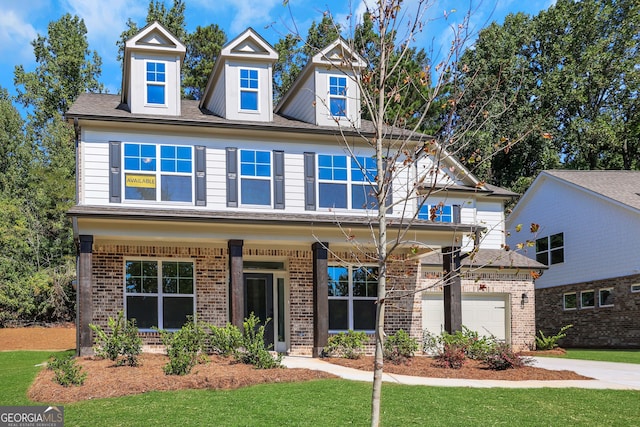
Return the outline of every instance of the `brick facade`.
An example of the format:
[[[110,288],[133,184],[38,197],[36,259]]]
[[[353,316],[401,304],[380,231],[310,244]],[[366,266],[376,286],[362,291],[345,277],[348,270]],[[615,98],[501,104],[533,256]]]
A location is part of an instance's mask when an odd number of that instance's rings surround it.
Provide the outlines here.
[[[510,335],[510,343],[517,352],[533,348],[535,341],[535,301],[534,284],[529,274],[515,272],[511,273],[503,272],[475,272],[473,273],[463,273],[461,284],[463,294],[472,293],[483,294],[501,294],[506,297],[507,305],[507,331]],[[442,293],[443,289],[441,283],[442,273],[434,271],[425,271],[420,282],[420,288],[425,290],[425,292]],[[527,294],[528,303],[522,304],[522,294]]]
[[[555,335],[561,327],[570,324],[575,325],[566,332],[567,336],[559,342],[562,347],[603,348],[640,348],[640,292],[631,292],[631,286],[640,284],[640,275],[628,276],[546,288],[536,290],[536,322],[538,330],[542,330],[545,335]],[[580,308],[580,291],[594,290],[595,296],[595,308]],[[599,307],[598,291],[605,288],[613,288],[613,306]],[[563,310],[563,294],[576,292],[578,300],[578,308],[571,310]]]

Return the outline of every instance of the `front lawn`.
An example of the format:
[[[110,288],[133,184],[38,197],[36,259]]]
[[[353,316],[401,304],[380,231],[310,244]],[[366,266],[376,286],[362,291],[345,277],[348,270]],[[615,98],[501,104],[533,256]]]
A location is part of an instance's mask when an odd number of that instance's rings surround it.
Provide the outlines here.
[[[238,426],[243,425],[277,426],[322,425],[369,425],[370,384],[343,380],[319,380],[309,382],[261,385],[230,391],[194,390],[171,392],[155,392],[119,398],[99,399],[65,405],[65,426],[134,426],[167,425],[191,426],[210,425]],[[640,399],[640,391],[565,389],[487,389],[386,385],[383,389],[382,421],[384,425],[422,425],[439,426],[462,425],[516,425],[529,426],[552,425],[638,425],[637,403]],[[26,392],[38,369],[35,365],[47,360],[49,352],[0,352],[0,405],[29,405]]]
[[[561,356],[547,356],[550,357],[558,357],[572,359],[588,360],[612,362],[616,362],[640,364],[640,350],[635,349],[623,350],[599,349],[566,349],[566,354]]]

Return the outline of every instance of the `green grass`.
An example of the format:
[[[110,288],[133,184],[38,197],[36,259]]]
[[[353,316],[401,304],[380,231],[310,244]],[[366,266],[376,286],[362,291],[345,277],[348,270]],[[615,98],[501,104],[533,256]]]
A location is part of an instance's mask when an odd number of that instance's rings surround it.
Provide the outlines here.
[[[267,384],[230,391],[192,390],[173,392],[156,392],[118,398],[100,399],[65,405],[65,426],[147,426],[151,425],[192,426],[211,425],[224,426],[316,426],[368,425],[371,390],[370,384],[343,380],[322,380],[302,383],[280,384]],[[627,426],[640,425],[638,410],[640,391],[565,389],[486,389],[385,385],[383,389],[382,422],[388,426],[517,425],[521,426],[562,425],[612,425]],[[48,359],[48,352],[12,352],[0,354],[0,405],[29,405],[26,392],[38,369],[34,365]]]
[[[588,360],[612,362],[616,362],[640,364],[640,350],[621,350],[599,349],[566,349],[566,354],[562,356],[544,356],[547,357],[556,357],[572,359]]]

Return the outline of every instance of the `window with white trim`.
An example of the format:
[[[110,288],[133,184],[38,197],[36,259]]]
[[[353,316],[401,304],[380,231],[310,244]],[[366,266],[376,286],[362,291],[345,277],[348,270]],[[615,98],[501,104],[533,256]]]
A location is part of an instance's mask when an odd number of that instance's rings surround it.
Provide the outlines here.
[[[138,327],[142,330],[146,330],[156,327],[160,329],[180,329],[194,313],[195,301],[195,284],[194,263],[189,261],[161,260],[125,260],[125,309],[127,319],[135,319]]]
[[[329,76],[329,107],[331,116],[336,117],[347,117],[347,78],[339,76]]]
[[[577,309],[577,296],[576,292],[572,292],[570,293],[565,293],[563,296],[563,309],[566,310],[573,310]]]
[[[164,105],[166,104],[166,99],[165,95],[166,87],[166,64],[162,62],[148,61],[146,63],[146,100],[147,104]]]
[[[242,110],[257,111],[259,103],[258,98],[259,82],[258,78],[259,74],[257,69],[240,68],[240,109]]]
[[[377,200],[375,192],[375,178],[377,174],[375,159],[371,157],[357,156],[350,158],[344,155],[328,155],[318,154],[318,207],[323,208],[356,209],[377,209]]]
[[[428,204],[424,203],[420,208],[418,214],[418,218],[420,219],[443,223],[453,223],[453,205],[446,205],[442,203],[436,204]]]
[[[371,331],[375,330],[376,307],[378,279],[378,267],[332,266],[328,266],[328,280],[329,331],[343,331],[350,330]]]
[[[598,303],[600,307],[610,307],[614,305],[614,289],[612,288],[602,288],[604,289],[599,289],[598,296],[599,294],[599,299]]]
[[[631,292],[640,292],[640,284],[632,284],[630,288]]]
[[[551,265],[565,262],[564,261],[564,240],[563,233],[558,233],[553,235],[541,238],[536,240],[536,260],[541,263],[547,265]]]
[[[589,290],[585,291],[581,291],[580,294],[580,307],[584,309],[585,308],[594,308],[595,306],[595,292],[592,290]]]
[[[247,150],[240,150],[240,200],[242,205],[258,205],[271,206],[272,181],[271,166],[271,151]]]
[[[192,203],[193,199],[193,147],[187,146],[162,145],[134,143],[124,143],[124,172],[125,200],[176,202]],[[158,159],[160,159],[158,168]]]

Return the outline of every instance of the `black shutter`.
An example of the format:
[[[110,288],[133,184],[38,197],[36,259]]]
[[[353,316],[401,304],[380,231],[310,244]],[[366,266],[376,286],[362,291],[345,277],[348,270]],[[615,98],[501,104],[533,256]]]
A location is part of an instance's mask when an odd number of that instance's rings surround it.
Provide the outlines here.
[[[195,146],[195,206],[206,206],[206,150],[204,146]]]
[[[110,203],[121,203],[122,199],[121,194],[121,182],[122,178],[121,171],[121,141],[109,141],[109,163],[110,167],[109,176],[109,183]]]
[[[284,151],[273,151],[274,173],[273,172],[274,186],[274,209],[285,209],[285,191],[284,168]]]
[[[452,220],[454,224],[460,224],[461,222],[461,206],[459,205],[452,205]]]
[[[233,147],[227,147],[226,152],[227,184],[226,188],[227,196],[227,207],[238,207],[238,195],[237,156],[237,148]]]
[[[304,169],[305,181],[304,185],[305,201],[305,210],[316,210],[315,180],[316,179],[315,168],[315,153],[310,153],[304,152]]]

